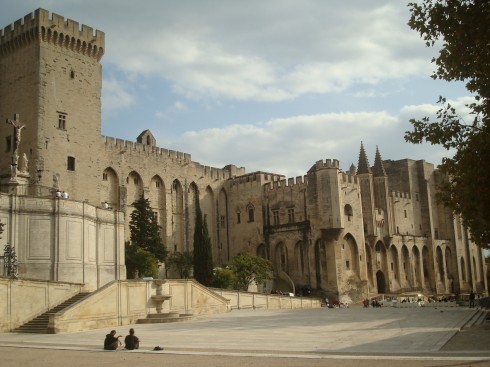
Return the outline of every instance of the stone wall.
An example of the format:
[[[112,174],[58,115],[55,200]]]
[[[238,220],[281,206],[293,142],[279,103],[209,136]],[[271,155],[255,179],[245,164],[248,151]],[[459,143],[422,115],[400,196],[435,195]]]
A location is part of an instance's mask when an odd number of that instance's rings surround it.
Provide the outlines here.
[[[0,193],[0,221],[5,224],[1,244],[9,243],[14,246],[18,260],[19,277],[26,278],[79,283],[83,283],[88,290],[93,290],[115,279],[125,279],[126,275],[124,256],[124,216],[119,212],[97,208],[86,203],[56,198],[44,198],[24,196],[10,196]]]

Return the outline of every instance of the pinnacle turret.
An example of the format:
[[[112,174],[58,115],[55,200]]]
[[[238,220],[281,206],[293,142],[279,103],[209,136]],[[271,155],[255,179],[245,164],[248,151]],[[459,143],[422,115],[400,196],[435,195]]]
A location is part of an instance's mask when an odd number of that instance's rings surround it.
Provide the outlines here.
[[[371,173],[371,171],[367,157],[364,148],[362,141],[359,156],[357,174],[360,174]]]
[[[387,176],[381,157],[378,147],[376,147],[375,161],[374,164],[373,171],[373,175],[376,177],[382,177]]]
[[[356,166],[352,163],[349,169],[349,174],[353,176],[356,175],[356,170],[357,170]]]

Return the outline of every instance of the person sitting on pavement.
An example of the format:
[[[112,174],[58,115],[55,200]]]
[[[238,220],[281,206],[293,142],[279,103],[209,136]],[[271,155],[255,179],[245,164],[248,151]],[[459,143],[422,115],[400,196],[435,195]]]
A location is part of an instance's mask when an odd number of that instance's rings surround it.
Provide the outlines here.
[[[112,330],[109,335],[108,333],[104,341],[104,350],[117,350],[118,346],[122,344],[119,340],[122,336],[123,335],[119,335],[118,337],[115,336],[116,332],[115,330]]]
[[[139,343],[140,341],[138,337],[134,335],[135,332],[133,328],[132,327],[129,331],[129,336],[128,334],[125,338],[125,349],[130,350],[139,349]]]

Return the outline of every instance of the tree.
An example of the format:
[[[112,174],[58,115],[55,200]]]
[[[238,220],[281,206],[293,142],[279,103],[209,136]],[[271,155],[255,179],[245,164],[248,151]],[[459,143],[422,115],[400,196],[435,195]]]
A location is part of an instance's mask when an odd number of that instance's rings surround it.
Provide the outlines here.
[[[190,277],[191,272],[193,265],[193,251],[187,251],[181,252],[177,251],[168,256],[167,262],[169,267],[173,268],[178,272],[181,279],[186,279]]]
[[[216,288],[228,289],[232,289],[236,284],[237,280],[234,272],[227,268],[222,268],[218,267],[218,268],[213,269],[213,277],[212,286]]]
[[[235,288],[241,290],[247,291],[250,285],[254,282],[258,284],[262,283],[268,280],[272,279],[272,267],[270,261],[261,257],[243,253],[245,254],[240,254],[234,257],[228,265],[229,269],[233,271],[236,277],[236,281]]]
[[[213,279],[213,272],[212,253],[211,242],[208,231],[206,220],[206,216],[203,217],[198,200],[196,200],[196,217],[194,235],[194,278],[199,282],[206,286],[211,286]]]
[[[158,276],[158,261],[156,257],[150,252],[140,247],[133,245],[128,241],[125,248],[127,279],[133,279],[138,276],[145,276],[157,278]]]
[[[160,235],[160,226],[158,225],[156,216],[151,209],[149,200],[142,197],[133,203],[135,210],[131,213],[129,226],[131,234],[130,235],[131,243],[126,243],[126,264],[128,271],[128,278],[135,277],[137,272],[141,276],[143,275],[156,277],[158,273],[158,262],[162,262],[166,260],[167,252]]]
[[[426,142],[443,146],[446,150],[455,150],[454,157],[442,159],[439,169],[448,179],[439,185],[438,199],[455,213],[461,215],[463,225],[469,229],[471,239],[480,247],[488,247],[490,242],[490,191],[486,188],[490,180],[490,125],[489,121],[490,73],[490,27],[488,27],[490,16],[490,2],[486,0],[425,0],[420,3],[409,3],[411,17],[408,24],[413,29],[419,32],[429,48],[443,43],[439,53],[432,61],[437,66],[431,78],[449,81],[464,81],[468,91],[474,95],[475,102],[467,105],[472,115],[472,121],[465,121],[444,97],[440,97],[438,103],[442,105],[433,122],[427,116],[420,120],[410,119],[414,129],[405,133],[405,140],[416,144]]]

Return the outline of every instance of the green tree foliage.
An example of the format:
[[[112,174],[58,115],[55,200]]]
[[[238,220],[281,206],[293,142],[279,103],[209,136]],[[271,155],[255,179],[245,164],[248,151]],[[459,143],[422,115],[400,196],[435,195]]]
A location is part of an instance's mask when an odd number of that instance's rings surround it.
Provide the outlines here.
[[[156,257],[152,253],[147,250],[141,248],[130,244],[130,242],[126,242],[126,247],[125,247],[127,278],[132,280],[138,276],[142,277],[144,276],[156,278],[158,277],[158,267],[159,263]]]
[[[232,259],[228,266],[231,271],[235,274],[236,278],[235,288],[241,290],[247,291],[250,285],[254,282],[260,284],[268,280],[272,279],[272,267],[270,261],[261,257],[243,253],[236,256]]]
[[[177,251],[169,255],[167,261],[169,267],[174,269],[178,272],[181,279],[186,279],[190,277],[191,271],[193,267],[193,262],[194,260],[192,251],[188,251],[180,252]]]
[[[158,262],[162,262],[166,260],[167,252],[160,235],[160,227],[157,222],[157,219],[150,206],[149,200],[142,197],[133,203],[135,210],[131,213],[129,226],[131,234],[130,235],[131,243],[126,245],[126,265],[128,274],[128,278],[135,277],[137,272],[139,276],[151,276],[156,277],[158,273]]]
[[[212,286],[216,288],[229,289],[233,289],[237,281],[236,277],[234,273],[234,272],[227,268],[215,268],[213,271],[213,277]]]
[[[444,158],[439,168],[449,179],[440,185],[438,199],[462,217],[463,223],[470,231],[471,239],[481,247],[488,247],[490,240],[490,191],[487,186],[490,181],[490,126],[489,122],[490,72],[490,2],[486,0],[425,0],[419,3],[409,3],[411,17],[408,24],[413,29],[419,32],[429,48],[441,45],[438,56],[431,61],[437,66],[431,78],[449,81],[464,81],[468,91],[475,95],[475,102],[467,105],[471,112],[471,121],[465,121],[443,96],[439,98],[440,109],[434,122],[427,117],[420,120],[410,119],[414,129],[405,133],[405,140],[417,144],[425,141],[455,151],[453,158]]]
[[[199,203],[196,199],[196,220],[194,234],[194,277],[197,281],[206,286],[210,286],[212,284],[213,276],[212,249],[206,221],[206,216],[203,217]]]

